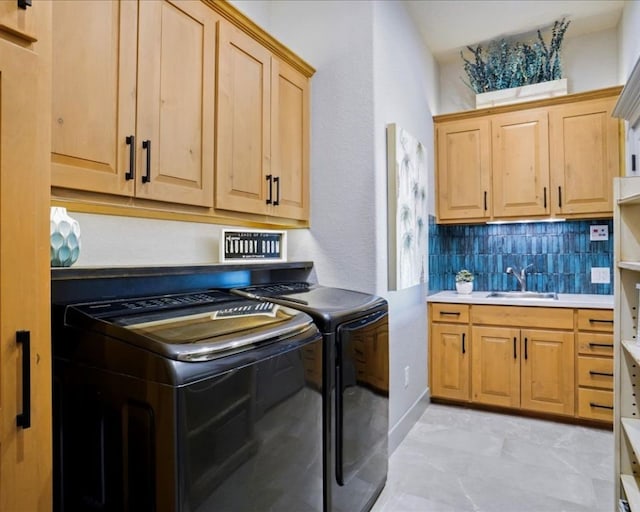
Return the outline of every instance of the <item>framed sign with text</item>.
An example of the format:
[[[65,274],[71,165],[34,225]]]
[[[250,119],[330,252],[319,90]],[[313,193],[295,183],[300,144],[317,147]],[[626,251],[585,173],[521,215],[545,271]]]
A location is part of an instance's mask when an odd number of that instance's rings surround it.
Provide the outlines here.
[[[220,262],[235,263],[276,262],[282,262],[286,261],[287,255],[287,244],[285,231],[243,229],[244,230],[228,229],[222,229],[222,233],[220,241]]]

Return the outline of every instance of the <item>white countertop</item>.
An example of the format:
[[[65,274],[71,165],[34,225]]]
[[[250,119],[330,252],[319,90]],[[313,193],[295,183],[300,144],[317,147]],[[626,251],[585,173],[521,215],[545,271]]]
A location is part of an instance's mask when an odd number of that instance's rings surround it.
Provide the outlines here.
[[[475,291],[468,295],[460,295],[454,290],[447,290],[432,294],[427,296],[427,302],[440,302],[474,304],[501,305],[526,306],[576,308],[613,309],[614,305],[613,295],[585,294],[558,294],[558,300],[548,299],[497,298],[495,297],[488,298],[490,291]]]

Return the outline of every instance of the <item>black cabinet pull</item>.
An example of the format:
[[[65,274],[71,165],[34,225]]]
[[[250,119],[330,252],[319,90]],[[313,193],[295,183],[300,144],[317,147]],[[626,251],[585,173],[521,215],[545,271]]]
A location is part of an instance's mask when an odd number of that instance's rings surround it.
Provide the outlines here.
[[[484,191],[484,209],[486,212],[488,208],[487,205],[487,191]]]
[[[445,315],[460,316],[461,313],[459,312],[446,311],[442,311],[441,310],[440,315]]]
[[[274,207],[279,205],[280,197],[280,177],[274,177],[273,181],[276,185],[276,198],[273,202]]]
[[[465,346],[465,333],[462,333],[462,354],[464,354],[466,353]]]
[[[528,358],[528,338],[525,337],[524,342],[524,357],[526,361]]]
[[[612,320],[603,319],[589,318],[589,322],[592,323],[602,323],[613,324],[614,321]]]
[[[135,144],[135,136],[131,135],[126,137],[126,144],[130,146],[129,163],[129,171],[125,175],[125,180],[131,180],[135,178],[135,151],[136,153]]]
[[[514,359],[517,359],[517,354],[516,349],[517,339],[515,336],[513,339],[513,353]]]
[[[546,210],[547,206],[547,187],[544,187],[543,189],[544,207]]]
[[[20,9],[27,9],[27,7],[31,7],[32,5],[32,0],[17,0],[17,4]]]
[[[602,343],[590,342],[588,343],[589,347],[600,347],[613,348],[613,346],[612,344]]]
[[[150,140],[146,140],[142,142],[142,148],[147,151],[146,160],[146,173],[142,177],[142,183],[147,183],[151,181],[151,144]]]
[[[612,406],[605,405],[594,403],[595,402],[590,402],[590,407],[596,408],[600,408],[605,409],[612,410],[615,408]]]
[[[21,330],[16,332],[16,342],[22,345],[22,413],[17,415],[16,420],[17,426],[27,430],[31,425],[31,409],[30,404],[31,400],[30,367],[30,331]]]
[[[562,191],[560,185],[558,188],[558,204],[559,208],[562,208]]]
[[[273,183],[273,176],[269,173],[266,177],[267,182],[268,181],[269,185],[268,192],[268,196],[266,200],[266,204],[272,204],[273,202],[273,189],[272,191]]]
[[[636,163],[636,156],[637,155],[633,154],[631,156],[631,170],[635,172],[637,170]]]
[[[589,371],[589,374],[593,376],[595,375],[600,376],[602,376],[613,377],[613,373],[607,372]]]

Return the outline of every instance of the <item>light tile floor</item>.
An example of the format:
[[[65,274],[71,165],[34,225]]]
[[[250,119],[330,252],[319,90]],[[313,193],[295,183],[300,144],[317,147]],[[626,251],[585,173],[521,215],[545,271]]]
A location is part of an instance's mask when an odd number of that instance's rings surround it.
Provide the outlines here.
[[[475,410],[459,407],[431,404],[390,458],[387,484],[371,512],[610,512],[615,510],[613,499],[613,435],[611,431],[542,420]]]

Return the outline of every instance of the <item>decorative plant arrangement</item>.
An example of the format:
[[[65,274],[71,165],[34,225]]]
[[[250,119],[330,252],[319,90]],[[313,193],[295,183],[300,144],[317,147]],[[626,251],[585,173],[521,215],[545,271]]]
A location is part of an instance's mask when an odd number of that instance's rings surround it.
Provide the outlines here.
[[[473,284],[474,276],[468,269],[463,269],[456,273],[456,289],[458,294],[470,294],[473,289]]]
[[[492,91],[556,80],[562,78],[562,71],[560,57],[560,51],[563,38],[570,23],[564,19],[555,21],[551,30],[551,42],[546,43],[540,30],[537,31],[537,40],[531,43],[523,42],[511,42],[503,38],[489,42],[488,46],[476,45],[478,47],[466,46],[473,56],[472,60],[467,59],[461,51],[461,56],[464,62],[464,68],[469,80],[466,84],[477,94]]]

